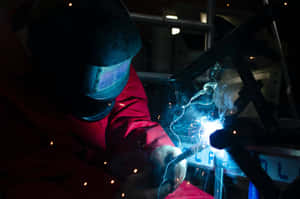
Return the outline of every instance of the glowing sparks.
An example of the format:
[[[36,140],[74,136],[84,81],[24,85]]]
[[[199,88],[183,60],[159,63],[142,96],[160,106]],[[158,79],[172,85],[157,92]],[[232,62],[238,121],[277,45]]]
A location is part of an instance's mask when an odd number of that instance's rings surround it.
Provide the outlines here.
[[[104,161],[104,165],[107,165],[109,163],[106,161]]]
[[[83,184],[83,185],[85,188],[88,184],[86,180]]]
[[[134,174],[135,172],[135,175],[138,171],[138,169],[136,167],[133,171]]]
[[[110,184],[114,184],[115,182],[116,181],[112,179],[110,182]]]
[[[50,146],[54,146],[54,141],[51,140],[49,144]]]

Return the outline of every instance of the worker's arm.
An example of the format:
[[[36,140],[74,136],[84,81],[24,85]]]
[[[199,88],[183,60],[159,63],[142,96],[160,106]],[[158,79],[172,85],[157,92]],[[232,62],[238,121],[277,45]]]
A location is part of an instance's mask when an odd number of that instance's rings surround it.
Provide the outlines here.
[[[109,127],[106,139],[106,144],[108,149],[114,153],[137,150],[141,148],[146,151],[152,151],[156,148],[163,145],[168,145],[175,146],[172,142],[161,126],[156,122],[151,121],[150,114],[148,108],[148,101],[142,84],[132,66],[131,68],[130,77],[126,86],[120,95],[116,98],[116,102],[112,111],[109,118]]]
[[[147,175],[152,175],[152,189],[156,190],[153,193],[158,191],[157,188],[162,179],[161,178],[167,163],[173,157],[180,154],[181,150],[175,146],[161,126],[156,122],[152,122],[148,108],[148,101],[141,82],[133,68],[131,66],[130,76],[129,80],[124,90],[117,98],[113,110],[110,115],[108,129],[106,136],[106,142],[107,150],[111,152],[114,159],[112,168],[116,168],[116,172],[122,174],[127,173],[123,168],[129,169],[129,174],[136,168],[145,172],[144,177],[147,178]],[[169,176],[170,181],[166,182],[162,192],[168,193],[175,189],[184,179],[186,171],[186,162],[183,161],[174,168],[170,168],[171,171]],[[141,186],[146,186],[142,181],[136,180]],[[135,177],[129,179],[129,185]]]

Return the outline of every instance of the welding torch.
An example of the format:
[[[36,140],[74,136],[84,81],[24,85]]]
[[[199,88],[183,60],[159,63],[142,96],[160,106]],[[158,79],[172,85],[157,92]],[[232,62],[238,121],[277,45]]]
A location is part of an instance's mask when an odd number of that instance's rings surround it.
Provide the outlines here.
[[[174,166],[178,163],[185,159],[186,159],[191,156],[198,152],[200,152],[209,146],[210,145],[204,144],[196,144],[192,146],[176,157],[169,162],[168,167],[170,167]]]

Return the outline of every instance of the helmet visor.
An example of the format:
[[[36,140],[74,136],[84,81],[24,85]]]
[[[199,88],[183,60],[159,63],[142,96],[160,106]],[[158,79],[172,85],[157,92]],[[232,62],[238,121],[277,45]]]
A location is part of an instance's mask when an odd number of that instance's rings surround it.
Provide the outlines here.
[[[84,94],[89,97],[96,100],[110,100],[115,98],[121,93],[125,86],[127,82],[129,77],[131,58],[120,63],[110,66],[97,66],[91,65],[87,66],[87,69],[85,74],[84,83]]]

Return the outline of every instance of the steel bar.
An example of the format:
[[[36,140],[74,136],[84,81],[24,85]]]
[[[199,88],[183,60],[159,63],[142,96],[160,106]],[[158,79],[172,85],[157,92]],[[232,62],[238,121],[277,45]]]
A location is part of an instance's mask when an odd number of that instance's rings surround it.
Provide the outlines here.
[[[215,6],[216,8],[216,0],[208,0],[207,15],[207,24],[211,26],[210,30],[208,31],[206,35],[206,39],[205,48],[206,50],[212,47],[214,40],[214,23],[216,11]]]
[[[134,13],[130,13],[130,18],[131,16],[132,20],[136,22],[147,23],[155,25],[162,25],[164,26],[169,25],[169,26],[185,28],[190,29],[205,31],[210,31],[212,28],[212,26],[208,24],[202,23],[199,21],[193,20],[173,19],[169,19],[163,16],[148,15],[144,14]]]

